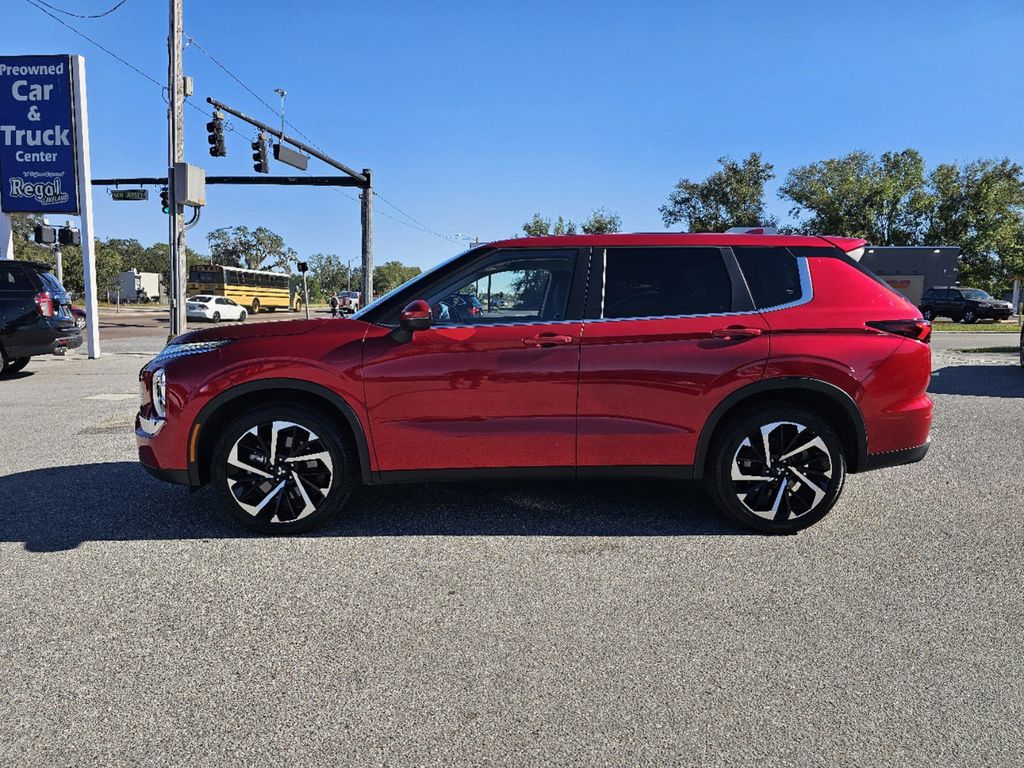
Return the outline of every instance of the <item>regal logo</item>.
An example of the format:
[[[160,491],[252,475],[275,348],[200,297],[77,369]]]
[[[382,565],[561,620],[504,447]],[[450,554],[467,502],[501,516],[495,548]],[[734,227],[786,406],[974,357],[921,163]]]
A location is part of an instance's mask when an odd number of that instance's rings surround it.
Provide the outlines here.
[[[69,194],[61,191],[61,180],[57,178],[43,182],[30,182],[18,177],[11,177],[9,181],[9,195],[13,198],[25,198],[32,199],[42,205],[53,205],[65,203],[69,198]]]

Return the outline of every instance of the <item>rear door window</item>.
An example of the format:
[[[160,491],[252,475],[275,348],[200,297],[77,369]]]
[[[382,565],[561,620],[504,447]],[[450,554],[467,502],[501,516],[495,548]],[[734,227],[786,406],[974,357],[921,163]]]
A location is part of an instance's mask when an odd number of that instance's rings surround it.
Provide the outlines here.
[[[11,264],[4,264],[0,261],[0,291],[23,291],[36,290],[36,286],[31,279],[27,268],[23,265],[15,263]]]
[[[732,310],[732,285],[719,248],[651,247],[647,248],[608,248],[605,259],[605,285],[602,317],[608,319],[681,316],[724,313]]]
[[[742,270],[756,307],[760,309],[767,309],[791,303],[802,299],[802,292],[796,258],[788,249],[780,247],[734,247],[734,252]]]

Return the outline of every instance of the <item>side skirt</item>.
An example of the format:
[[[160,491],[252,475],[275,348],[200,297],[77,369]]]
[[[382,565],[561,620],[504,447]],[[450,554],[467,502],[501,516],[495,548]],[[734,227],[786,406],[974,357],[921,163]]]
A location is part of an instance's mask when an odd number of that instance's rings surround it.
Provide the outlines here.
[[[501,479],[584,479],[638,477],[650,477],[693,480],[693,467],[688,465],[614,465],[616,466],[556,467],[455,468],[451,469],[399,470],[373,472],[374,484],[418,483],[433,482],[490,480]]]

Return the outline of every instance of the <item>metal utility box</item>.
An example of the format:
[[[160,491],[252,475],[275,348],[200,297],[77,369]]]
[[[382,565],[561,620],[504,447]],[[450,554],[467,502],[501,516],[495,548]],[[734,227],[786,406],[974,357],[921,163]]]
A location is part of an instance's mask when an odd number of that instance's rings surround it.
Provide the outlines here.
[[[174,196],[176,204],[190,206],[205,206],[205,172],[203,168],[185,163],[174,163]]]
[[[869,269],[916,305],[920,304],[923,292],[934,285],[955,285],[957,281],[957,266],[960,248],[954,246],[920,247],[887,246],[883,247],[868,246],[859,263]]]

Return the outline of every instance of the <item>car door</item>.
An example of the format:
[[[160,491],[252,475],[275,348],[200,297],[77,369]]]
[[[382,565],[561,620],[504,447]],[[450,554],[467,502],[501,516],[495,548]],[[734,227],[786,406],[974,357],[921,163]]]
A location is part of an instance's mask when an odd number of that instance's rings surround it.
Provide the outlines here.
[[[574,467],[576,459],[575,432],[578,365],[588,253],[573,249],[506,249],[482,255],[466,267],[424,286],[421,296],[433,309],[433,326],[404,340],[399,333],[370,334],[364,342],[363,376],[371,436],[380,472],[407,472],[447,469]]]
[[[672,466],[671,472],[685,474],[693,459],[700,431],[712,409],[728,393],[761,377],[768,357],[768,325],[755,309],[732,250],[706,247],[635,247],[607,249],[595,254],[581,349],[578,421],[578,457],[581,476],[596,468],[633,470]]]

